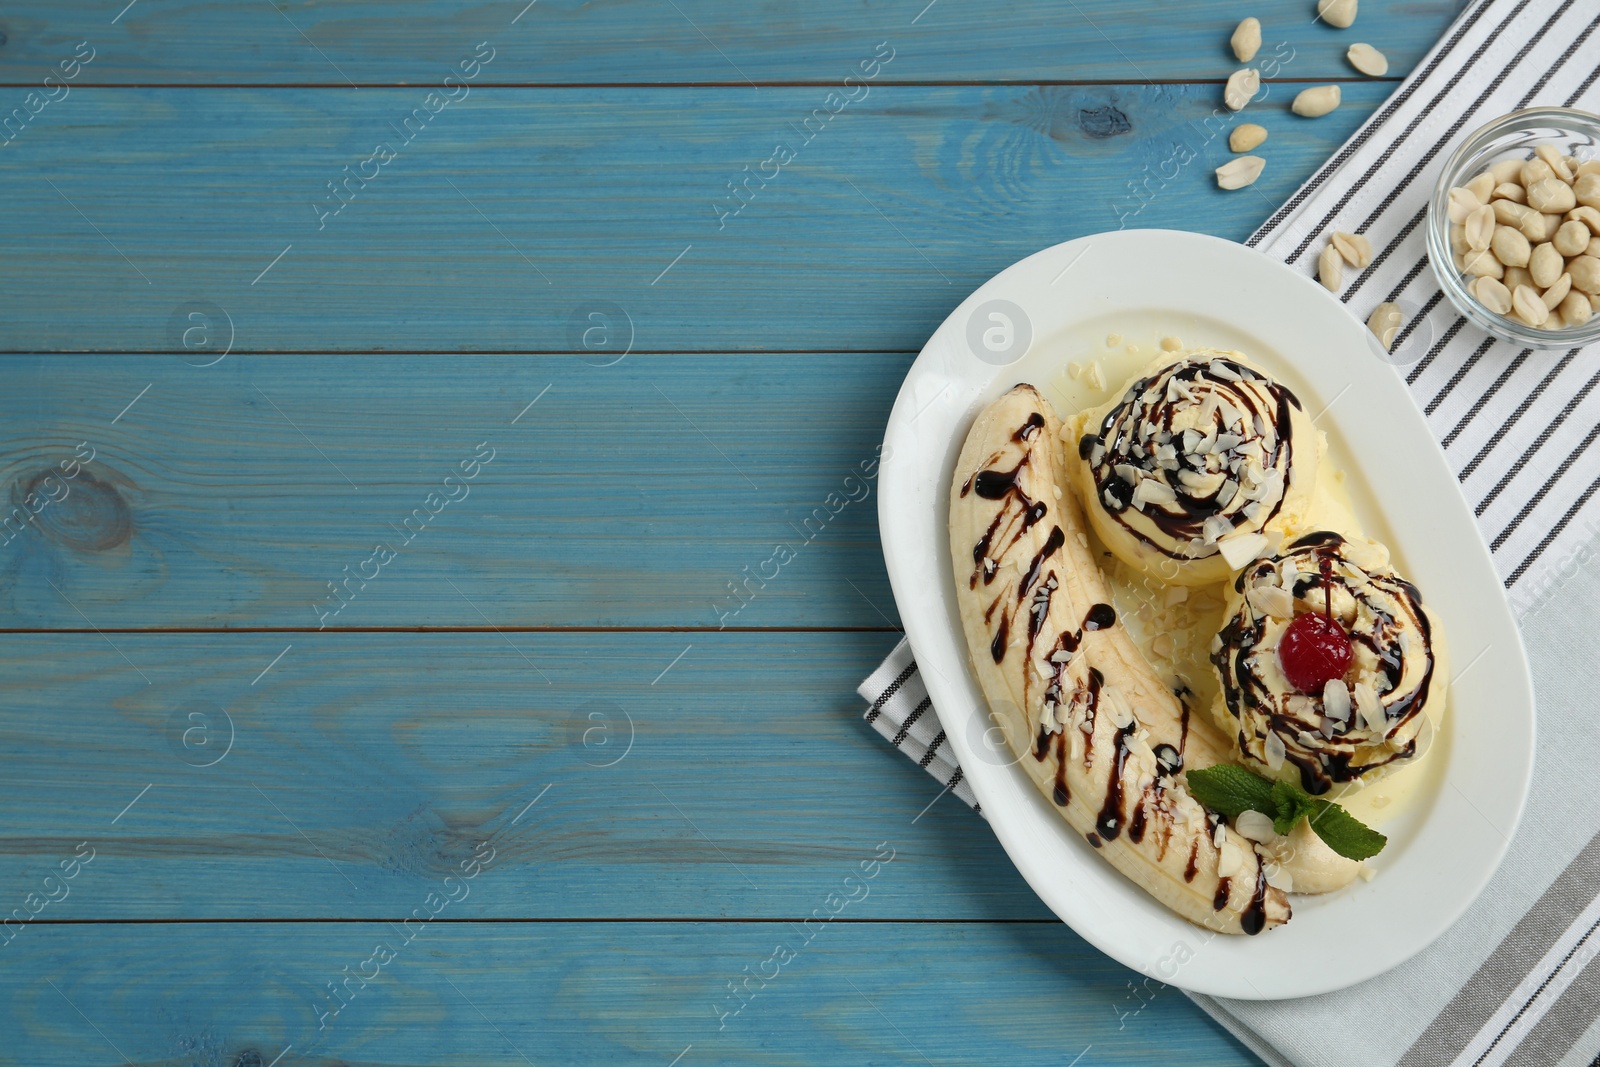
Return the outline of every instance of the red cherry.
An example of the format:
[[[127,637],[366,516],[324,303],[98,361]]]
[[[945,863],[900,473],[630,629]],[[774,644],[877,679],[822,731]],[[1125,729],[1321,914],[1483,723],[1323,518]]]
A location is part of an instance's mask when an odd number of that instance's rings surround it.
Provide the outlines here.
[[[1329,680],[1343,677],[1352,662],[1352,648],[1349,638],[1338,624],[1322,614],[1305,613],[1295,618],[1280,638],[1278,653],[1282,668],[1290,684],[1304,694],[1319,695]]]
[[[1349,637],[1331,615],[1332,562],[1324,556],[1319,563],[1325,595],[1325,613],[1321,615],[1309,613],[1300,615],[1291,622],[1280,639],[1278,650],[1280,662],[1288,682],[1304,694],[1319,695],[1328,681],[1343,677],[1354,657]]]

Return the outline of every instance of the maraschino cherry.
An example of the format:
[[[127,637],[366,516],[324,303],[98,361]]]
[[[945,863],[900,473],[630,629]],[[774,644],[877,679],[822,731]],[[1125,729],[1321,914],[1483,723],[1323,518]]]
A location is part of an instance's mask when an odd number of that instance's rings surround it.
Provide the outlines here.
[[[1331,608],[1332,563],[1324,556],[1319,563],[1325,591],[1325,614],[1305,613],[1295,618],[1285,630],[1278,645],[1278,656],[1286,678],[1296,689],[1305,694],[1320,694],[1328,681],[1341,678],[1349,668],[1353,657],[1350,639],[1341,626],[1332,619]]]

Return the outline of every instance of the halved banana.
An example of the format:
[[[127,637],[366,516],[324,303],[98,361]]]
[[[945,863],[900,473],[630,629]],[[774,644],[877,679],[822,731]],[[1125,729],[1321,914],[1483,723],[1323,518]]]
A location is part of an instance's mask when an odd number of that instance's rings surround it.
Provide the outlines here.
[[[973,663],[989,705],[1020,764],[1066,820],[1124,874],[1185,919],[1218,932],[1252,934],[1287,921],[1291,912],[1284,893],[1268,885],[1254,844],[1228,829],[1183,788],[1183,767],[1217,763],[1227,749],[1202,716],[1191,720],[1188,708],[1157,678],[1116,617],[1108,590],[1089,548],[1082,511],[1066,482],[1059,420],[1031,385],[1021,384],[979,414],[958,460],[951,490],[950,535],[958,599]]]

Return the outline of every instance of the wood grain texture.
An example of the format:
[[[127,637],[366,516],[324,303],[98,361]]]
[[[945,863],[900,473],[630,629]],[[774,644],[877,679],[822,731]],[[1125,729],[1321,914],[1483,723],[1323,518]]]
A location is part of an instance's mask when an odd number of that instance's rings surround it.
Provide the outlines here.
[[[577,351],[586,311],[606,301],[630,317],[636,350],[915,350],[963,295],[1013,261],[1060,240],[1126,225],[1191,227],[1242,240],[1388,95],[1391,83],[1350,84],[1338,112],[1312,121],[1287,113],[1298,83],[1278,85],[1245,116],[1271,129],[1266,174],[1245,191],[1218,191],[1211,170],[1229,157],[1217,86],[882,87],[827,118],[828,89],[480,89],[432,117],[407,146],[395,131],[428,94],[423,88],[346,91],[303,89],[81,89],[46,109],[0,153],[0,185],[11,223],[0,232],[0,285],[19,296],[0,309],[1,342],[8,350],[179,350],[181,316],[198,300],[222,307],[232,319],[236,350]],[[362,168],[378,142],[400,141],[393,161],[363,168],[377,176],[339,201],[327,186]],[[748,169],[778,173],[768,184],[729,189]],[[779,140],[798,154],[785,166],[767,165]]]
[[[127,0],[29,0],[7,5],[0,23],[8,39],[0,51],[7,82],[31,82],[86,37],[102,52],[83,77],[90,83],[324,83],[330,85],[438,82],[479,40],[492,40],[502,52],[482,77],[514,83],[691,82],[839,81],[876,42],[890,39],[903,57],[883,77],[900,80],[1222,80],[1236,65],[1226,41],[1244,12],[1261,18],[1268,48],[1281,41],[1296,51],[1295,78],[1353,77],[1343,53],[1351,39],[1373,41],[1386,51],[1394,72],[1410,69],[1463,5],[1457,0],[1405,0],[1364,6],[1354,31],[1338,31],[1314,21],[1310,0],[1261,0],[1244,8],[1231,0],[1152,5],[1026,0],[1000,5],[920,0],[834,0],[782,6],[684,0],[672,4],[635,0],[596,4],[572,0],[496,0],[396,0],[379,5],[350,0],[136,2],[112,24]]]
[[[32,929],[8,947],[0,978],[0,1062],[41,1067],[131,1063],[263,1067],[282,1054],[277,1067],[442,1065],[519,1067],[582,1063],[698,1067],[708,1064],[971,1064],[1065,1065],[1083,1053],[1079,1065],[1178,1063],[1191,1067],[1234,1067],[1254,1060],[1176,991],[1130,986],[1131,973],[1092,951],[1061,924],[823,924],[807,932],[792,924],[452,924],[434,921],[407,944],[389,924],[219,924],[115,927],[115,965],[108,965],[107,927],[61,926]],[[351,979],[349,1002],[318,1031],[328,985],[365,970],[374,980]],[[755,993],[738,1015],[720,1016],[740,1003],[726,987],[763,973],[747,985]],[[362,966],[384,942],[395,952],[386,966]],[[872,896],[892,892],[893,864],[879,873]],[[769,963],[780,944],[793,953],[786,964]]]
[[[485,627],[895,627],[898,623],[877,537],[875,457],[909,354],[635,355],[601,368],[574,356],[230,356],[203,368],[173,356],[11,356],[3,362],[9,387],[0,393],[0,496],[13,503],[0,528],[0,600],[7,626],[34,629]],[[373,554],[379,544],[398,554],[386,562]],[[73,458],[94,456],[74,479]],[[28,492],[41,509],[29,522]]]
[[[1369,2],[1352,32],[1313,24],[1310,0],[1168,4],[839,0],[779,6],[693,0],[260,0],[23,0],[0,9],[0,285],[0,499],[25,511],[0,531],[0,627],[0,675],[0,1064],[318,1064],[1249,1064],[1254,1059],[1175,991],[1142,982],[1052,920],[981,821],[865,726],[853,688],[898,638],[877,540],[875,485],[860,477],[914,352],[963,295],[1007,264],[1053,242],[1121,226],[1173,226],[1242,239],[1374,110],[1462,7],[1460,0]],[[1242,117],[1216,117],[1232,25],[1257,15],[1278,80]],[[1343,50],[1357,39],[1387,52],[1391,79],[1347,82],[1341,110],[1311,122],[1286,112],[1304,84],[1352,77]],[[1267,125],[1267,172],[1251,190],[1222,194],[1211,180],[1235,121]],[[380,941],[394,954],[319,1031],[333,983],[365,971]],[[59,100],[28,97],[82,42],[94,52]],[[446,106],[442,79],[478,51],[479,70]],[[846,102],[842,79],[877,52],[878,72]],[[799,549],[769,578],[776,544]]]
[[[893,891],[851,909],[857,918],[964,919],[1049,918],[982,821],[915,765],[888,748],[863,720],[854,687],[896,643],[896,634],[481,634],[10,635],[0,648],[0,744],[8,768],[0,781],[0,916],[10,914],[85,840],[97,855],[42,919],[227,918],[402,918],[485,840],[500,853],[494,869],[450,915],[460,918],[800,918],[881,841],[896,849]]]

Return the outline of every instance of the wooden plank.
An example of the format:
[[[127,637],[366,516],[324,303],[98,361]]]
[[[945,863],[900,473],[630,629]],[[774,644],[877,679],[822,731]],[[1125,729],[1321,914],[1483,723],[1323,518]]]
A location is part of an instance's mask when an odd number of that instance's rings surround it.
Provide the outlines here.
[[[444,922],[443,915],[406,942],[389,924],[236,924],[40,927],[8,944],[0,974],[0,1023],[7,1062],[49,1067],[120,1063],[202,1063],[238,1067],[327,1065],[448,1065],[779,1064],[1143,1064],[1180,1061],[1191,1067],[1232,1067],[1256,1062],[1176,990],[1141,984],[1058,924],[816,924],[808,932],[793,924],[489,924]],[[350,996],[334,1016],[327,986],[348,977]],[[892,891],[893,866],[882,869],[870,898]],[[755,993],[742,1003],[727,988],[736,981]]]
[[[646,626],[891,628],[898,624],[876,532],[876,459],[884,421],[911,356],[827,353],[773,356],[636,354],[605,368],[572,356],[231,356],[204,368],[171,356],[9,356],[0,405],[0,493],[20,506],[0,519],[0,599],[8,627],[50,629]],[[29,520],[28,492],[40,510]]]
[[[1194,227],[1242,239],[1338,145],[1392,88],[1390,82],[1347,85],[1345,106],[1324,119],[1301,120],[1285,110],[1298,84],[1275,84],[1268,100],[1246,113],[1272,130],[1266,175],[1246,191],[1220,192],[1209,171],[1228,157],[1216,85],[885,87],[828,118],[829,89],[504,89],[479,91],[434,116],[407,145],[395,131],[428,94],[422,88],[345,91],[306,89],[82,89],[45,111],[0,153],[0,184],[11,223],[0,232],[0,285],[16,295],[0,312],[7,350],[180,350],[187,314],[206,301],[231,315],[236,350],[579,351],[588,314],[607,305],[629,317],[636,350],[915,350],[963,295],[1003,267],[1049,243],[1122,225]],[[378,142],[400,142],[392,162],[364,166],[373,179],[337,200],[328,185],[363,167]],[[780,139],[796,157],[780,168],[773,153]]]
[[[845,872],[884,841],[896,852],[889,891],[872,895],[852,916],[896,919],[1049,918],[981,820],[865,725],[854,688],[897,640],[893,634],[480,633],[460,634],[317,634],[11,635],[0,653],[0,811],[0,916],[18,908],[83,841],[95,857],[42,919],[217,918],[403,918],[486,840],[498,859],[450,915],[460,918],[804,918]]]
[[[1226,42],[1243,9],[1227,0],[1162,5],[1156,18],[1147,9],[1105,0],[1063,6],[1046,0],[1019,0],[1001,7],[908,0],[891,4],[830,0],[780,7],[684,0],[675,5],[636,0],[594,5],[571,0],[508,0],[491,4],[453,0],[395,0],[378,12],[356,0],[238,5],[217,0],[152,3],[105,2],[28,0],[6,6],[6,81],[25,84],[40,79],[82,39],[93,41],[99,55],[80,77],[85,83],[325,83],[330,85],[439,82],[481,41],[491,41],[497,53],[478,79],[500,83],[727,82],[800,80],[838,82],[885,39],[896,51],[884,80],[1187,80],[1224,78],[1236,65]],[[1393,73],[1408,71],[1453,19],[1458,0],[1408,0],[1364,7],[1356,30],[1342,33],[1313,20],[1314,7],[1305,0],[1262,0],[1247,9],[1262,20],[1267,53],[1282,45],[1295,78],[1351,77],[1343,52],[1352,38],[1376,42],[1388,53]]]

